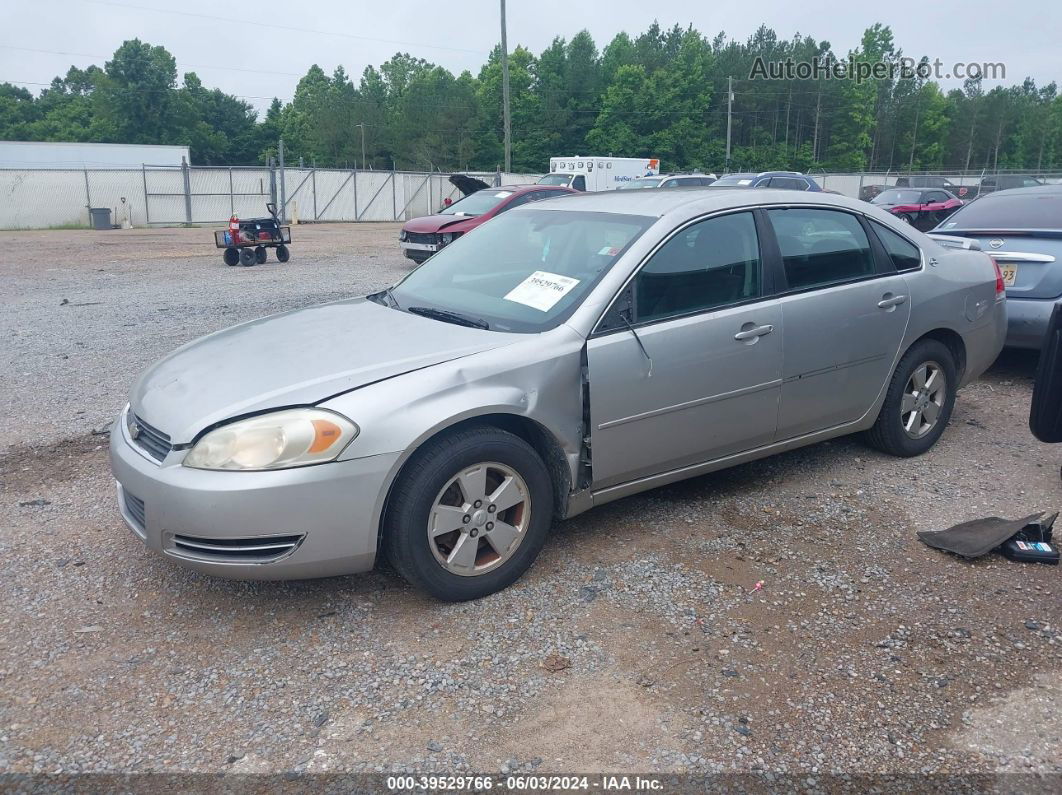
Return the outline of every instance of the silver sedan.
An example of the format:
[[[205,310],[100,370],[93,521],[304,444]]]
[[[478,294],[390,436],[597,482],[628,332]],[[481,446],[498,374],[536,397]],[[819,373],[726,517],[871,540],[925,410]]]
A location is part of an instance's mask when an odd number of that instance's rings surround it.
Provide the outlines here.
[[[636,492],[840,435],[864,431],[870,444],[893,455],[912,456],[928,451],[946,428],[958,389],[986,369],[1002,347],[1007,322],[1002,282],[991,258],[968,243],[936,242],[871,205],[834,195],[752,190],[610,192],[567,197],[514,210],[467,234],[388,290],[252,321],[202,338],[177,350],[142,374],[111,436],[111,457],[123,518],[148,547],[183,565],[219,576],[268,579],[317,577],[366,571],[383,555],[413,584],[447,601],[479,598],[512,583],[534,562],[554,522]]]

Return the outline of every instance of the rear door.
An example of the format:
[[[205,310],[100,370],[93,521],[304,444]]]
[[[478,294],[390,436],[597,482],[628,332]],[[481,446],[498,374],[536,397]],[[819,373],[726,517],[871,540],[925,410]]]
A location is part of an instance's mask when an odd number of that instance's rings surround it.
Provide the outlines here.
[[[816,207],[767,209],[780,254],[775,280],[782,292],[781,308],[784,333],[783,380],[777,437],[780,441],[855,421],[867,412],[890,376],[909,319],[911,303],[907,283],[859,216],[839,209]]]
[[[725,456],[772,442],[775,434],[782,365],[781,312],[765,281],[754,213],[743,211],[705,219],[682,227],[647,260],[604,317],[587,344],[592,460],[595,489]]]

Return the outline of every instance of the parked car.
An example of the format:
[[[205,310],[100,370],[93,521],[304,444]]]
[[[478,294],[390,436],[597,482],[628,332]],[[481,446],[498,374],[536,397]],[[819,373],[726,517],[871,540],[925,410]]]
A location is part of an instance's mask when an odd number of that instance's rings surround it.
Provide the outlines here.
[[[399,243],[406,257],[419,264],[461,236],[500,214],[519,206],[576,191],[562,186],[536,185],[512,185],[477,190],[452,203],[433,215],[416,218],[405,223],[399,235]]]
[[[977,185],[960,187],[955,193],[967,202],[978,196],[1001,190],[1035,187],[1045,184],[1041,178],[1028,175],[1001,174],[993,176],[984,177]]]
[[[956,185],[946,177],[934,175],[905,175],[896,177],[894,186],[880,184],[864,185],[860,188],[860,199],[870,202],[880,193],[891,188],[940,188],[958,197],[962,197],[967,188]]]
[[[871,203],[895,215],[902,221],[924,231],[934,228],[944,219],[956,211],[964,202],[944,189],[892,188],[879,193]]]
[[[619,190],[655,188],[700,187],[713,184],[717,178],[715,174],[664,174],[666,175],[648,176],[633,180],[619,186]]]
[[[933,231],[975,240],[1000,266],[1008,299],[1008,331],[1006,343],[1010,347],[1040,349],[1053,306],[1062,295],[1062,185],[1044,185],[1036,187],[1002,191],[985,195],[967,204],[948,218]]]
[[[444,600],[474,599],[511,584],[533,563],[554,521],[647,489],[845,434],[865,431],[871,444],[893,455],[914,456],[931,448],[947,426],[957,391],[996,359],[1005,331],[1005,301],[992,260],[980,251],[942,246],[877,208],[840,196],[779,191],[661,191],[589,193],[523,206],[463,236],[388,290],[250,321],[183,346],[143,373],[111,434],[110,453],[122,517],[148,547],[173,561],[218,576],[263,579],[318,577],[369,570],[382,554],[414,585]]]
[[[755,174],[751,173],[741,173],[724,175],[712,184],[718,187],[737,187],[760,188],[767,187],[816,192],[821,192],[822,188],[811,178],[798,172],[782,171],[770,171]]]

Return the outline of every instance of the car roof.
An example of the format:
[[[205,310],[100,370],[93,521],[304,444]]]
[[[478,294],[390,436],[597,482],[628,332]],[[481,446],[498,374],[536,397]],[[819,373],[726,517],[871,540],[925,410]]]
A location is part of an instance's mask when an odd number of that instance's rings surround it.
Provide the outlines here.
[[[485,191],[507,191],[516,194],[524,193],[533,190],[555,190],[564,191],[568,190],[566,186],[544,185],[529,183],[525,184],[506,185],[495,187],[490,187],[481,189]]]
[[[789,171],[766,171],[756,175],[760,177],[769,176],[781,176],[804,177],[805,175],[799,172]]]
[[[868,203],[837,194],[787,191],[767,188],[741,189],[736,187],[714,186],[679,190],[652,189],[637,191],[606,191],[578,193],[565,197],[563,201],[547,200],[535,204],[535,208],[650,216],[663,216],[689,205],[691,211],[702,213],[741,207],[767,205],[820,204],[865,212]]]
[[[1022,196],[1023,197],[1038,195],[1057,195],[1062,194],[1062,185],[1058,184],[1044,184],[1042,185],[1001,190],[986,194],[982,196],[978,197],[978,201],[987,201],[991,199]]]

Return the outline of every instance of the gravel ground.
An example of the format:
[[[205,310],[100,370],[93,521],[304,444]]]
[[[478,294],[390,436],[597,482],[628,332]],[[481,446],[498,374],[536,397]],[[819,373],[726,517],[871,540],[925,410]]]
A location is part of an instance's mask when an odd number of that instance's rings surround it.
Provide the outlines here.
[[[298,227],[290,264],[226,268],[203,230],[2,233],[0,391],[0,500],[0,771],[287,771],[674,772],[765,771],[785,773],[1062,773],[1062,585],[1058,568],[1010,563],[994,555],[970,564],[924,547],[913,534],[983,515],[1017,516],[1059,506],[1061,449],[1036,443],[1026,426],[1034,358],[1007,354],[984,378],[961,392],[951,426],[933,452],[912,461],[884,457],[851,438],[825,443],[622,500],[561,524],[531,573],[509,590],[472,604],[444,605],[420,596],[389,572],[295,583],[236,583],[199,576],[150,554],[123,525],[115,508],[104,433],[140,369],[180,343],[240,320],[382,286],[408,270],[395,245],[396,225]]]

